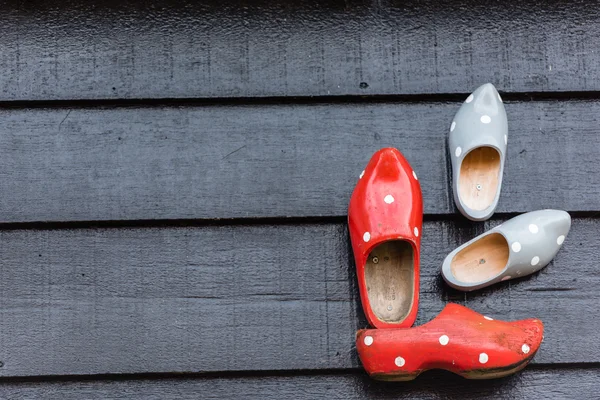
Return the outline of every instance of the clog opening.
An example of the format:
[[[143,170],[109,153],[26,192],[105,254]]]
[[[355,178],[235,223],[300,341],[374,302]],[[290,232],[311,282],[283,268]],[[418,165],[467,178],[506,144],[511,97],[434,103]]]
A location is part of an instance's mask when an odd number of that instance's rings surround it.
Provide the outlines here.
[[[461,282],[468,283],[475,283],[487,281],[497,276],[503,271],[507,264],[510,252],[508,244],[504,236],[498,233],[493,233],[485,236],[461,250],[454,257],[451,262],[451,271],[455,279]]]
[[[411,309],[414,296],[415,275],[413,247],[409,242],[402,240],[394,240],[381,243],[372,250],[369,256],[365,267],[366,283],[369,301],[372,309],[377,318],[388,323],[398,323],[403,321],[408,315]]]
[[[495,148],[489,147],[481,147],[473,150],[468,153],[463,160],[460,168],[459,187],[459,195],[462,203],[472,210],[480,211],[489,208],[493,203],[497,193],[500,176],[501,160],[500,154]]]

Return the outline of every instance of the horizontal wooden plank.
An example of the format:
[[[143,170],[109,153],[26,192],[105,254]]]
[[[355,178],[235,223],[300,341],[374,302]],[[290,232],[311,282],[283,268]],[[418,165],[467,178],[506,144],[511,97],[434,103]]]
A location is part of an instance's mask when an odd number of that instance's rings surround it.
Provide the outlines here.
[[[421,182],[426,214],[454,213],[446,145],[448,128],[459,103],[423,103],[411,104],[377,103],[373,104],[347,104],[101,108],[57,109],[0,109],[0,222],[121,220],[266,217],[297,216],[342,216],[346,214],[348,200],[360,173],[375,150],[387,146],[398,147],[412,164]],[[520,212],[550,207],[576,211],[600,211],[600,163],[600,102],[596,101],[551,102],[519,102],[506,104],[510,127],[507,161],[498,212]]]
[[[92,229],[20,230],[0,231],[0,362],[0,376],[78,375],[97,374],[356,368],[360,366],[354,348],[355,331],[366,326],[358,299],[355,275],[348,246],[347,229],[344,224],[308,224],[304,225],[273,225]],[[554,262],[538,274],[475,293],[465,294],[450,290],[443,285],[438,270],[446,254],[482,229],[500,221],[480,225],[428,222],[424,226],[421,278],[422,284],[418,325],[434,318],[448,301],[458,302],[494,318],[510,320],[535,317],[545,322],[545,340],[534,361],[541,364],[600,362],[598,291],[600,277],[594,261],[600,242],[600,219],[574,219],[572,231]]]
[[[129,2],[103,1],[101,10],[89,2],[59,1],[11,2],[4,8],[0,22],[0,100],[97,99],[351,95],[437,93],[467,93],[480,84],[491,81],[504,91],[530,92],[557,91],[596,91],[600,89],[600,55],[596,43],[600,30],[598,10],[583,2],[553,3],[506,2],[459,0],[443,6],[432,0],[411,4],[391,2],[344,1],[340,0],[279,2],[263,0],[250,3],[182,0],[165,6],[162,1]]]
[[[447,373],[435,372],[424,374],[415,381],[407,383],[384,383],[373,381],[363,374],[311,375],[201,378],[149,379],[115,381],[107,380],[79,381],[9,382],[0,384],[0,397],[12,399],[54,399],[58,400],[101,399],[105,400],[138,399],[266,399],[292,398],[297,399],[425,399],[459,399],[463,400],[486,398],[519,399],[591,399],[596,397],[600,389],[599,368],[578,369],[549,369],[529,368],[518,374],[497,380],[466,380]]]

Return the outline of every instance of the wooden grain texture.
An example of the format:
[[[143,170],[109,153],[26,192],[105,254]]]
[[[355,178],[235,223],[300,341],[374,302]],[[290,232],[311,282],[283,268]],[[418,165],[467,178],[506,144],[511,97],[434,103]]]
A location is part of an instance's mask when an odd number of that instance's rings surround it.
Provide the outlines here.
[[[421,179],[426,214],[456,213],[450,189],[450,174],[446,144],[447,132],[459,103],[367,104],[343,104],[227,106],[180,106],[101,108],[0,109],[0,222],[65,221],[272,217],[346,216],[348,200],[361,171],[375,150],[387,146],[399,147]],[[497,212],[521,212],[551,207],[573,211],[600,211],[600,197],[596,194],[600,181],[600,101],[508,102],[509,134],[507,159],[502,191]]]
[[[166,3],[156,0],[140,2],[103,1],[101,8],[94,3],[69,0],[24,2],[9,0],[4,2],[0,27],[0,100],[96,99],[353,95],[434,93],[467,93],[480,84],[491,81],[502,91],[533,92],[556,91],[598,91],[600,87],[600,55],[597,39],[600,35],[599,8],[584,2],[507,2],[460,0],[443,5],[433,0],[419,2],[342,0],[276,2],[261,0],[251,2],[182,0]]]
[[[560,400],[596,398],[600,389],[599,368],[576,369],[543,369],[531,367],[516,375],[498,380],[469,381],[447,373],[430,372],[423,375],[416,381],[409,383],[385,383],[373,381],[362,373],[313,376],[309,375],[201,378],[149,379],[114,381],[93,380],[87,381],[4,382],[0,386],[0,396],[5,399],[16,400],[38,399],[59,400],[101,399],[106,400],[142,399],[146,400],[181,399],[263,399],[267,400],[292,399],[338,399],[342,400],[359,399],[452,399],[463,400],[487,398],[504,399],[555,399]]]
[[[269,225],[101,229],[16,230],[0,231],[0,362],[0,376],[20,376],[269,370],[359,368],[354,346],[355,330],[366,327],[359,302],[345,224],[307,224],[303,225]],[[446,288],[437,270],[450,250],[499,221],[481,225],[428,222],[423,227],[420,310],[417,325],[436,317],[447,301],[458,302],[495,319],[513,320],[534,317],[545,322],[545,339],[534,363],[600,363],[598,292],[600,274],[594,261],[600,242],[600,219],[574,219],[572,230],[554,262],[537,274],[467,295]]]

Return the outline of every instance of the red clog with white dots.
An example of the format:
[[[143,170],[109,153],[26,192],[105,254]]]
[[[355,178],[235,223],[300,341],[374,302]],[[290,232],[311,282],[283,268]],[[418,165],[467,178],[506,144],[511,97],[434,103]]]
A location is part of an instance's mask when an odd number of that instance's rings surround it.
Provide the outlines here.
[[[432,369],[444,369],[470,379],[484,379],[501,377],[517,372],[526,366],[538,350],[543,338],[543,325],[541,321],[532,319],[510,322],[496,321],[457,304],[448,304],[436,318],[421,326],[408,329],[392,329],[382,330],[374,329],[358,331],[356,345],[362,364],[370,376],[375,379],[405,381],[414,379],[422,372]]]
[[[365,314],[370,324],[376,328],[404,328],[412,326],[416,318],[419,294],[419,266],[420,240],[422,227],[423,207],[421,189],[416,174],[400,152],[393,148],[384,148],[375,153],[362,173],[351,197],[348,212],[349,230],[356,264],[361,300]]]

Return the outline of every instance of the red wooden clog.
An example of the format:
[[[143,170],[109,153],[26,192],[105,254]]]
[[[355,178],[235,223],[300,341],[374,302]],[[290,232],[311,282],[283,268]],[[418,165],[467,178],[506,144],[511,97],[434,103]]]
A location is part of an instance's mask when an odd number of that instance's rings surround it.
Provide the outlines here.
[[[348,216],[350,236],[354,253],[362,305],[369,323],[376,328],[395,328],[410,327],[415,322],[418,306],[419,284],[419,256],[423,209],[421,189],[416,175],[408,162],[398,150],[393,148],[384,148],[375,153],[361,175],[350,200]]]
[[[358,331],[356,345],[363,366],[372,378],[382,380],[398,380],[403,381],[415,379],[421,372],[432,369],[444,369],[470,379],[482,379],[502,377],[521,370],[531,360],[538,349],[543,338],[543,325],[541,321],[532,319],[510,322],[499,321],[486,317],[458,304],[448,304],[436,318],[421,326],[409,329],[365,330]]]

